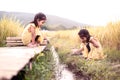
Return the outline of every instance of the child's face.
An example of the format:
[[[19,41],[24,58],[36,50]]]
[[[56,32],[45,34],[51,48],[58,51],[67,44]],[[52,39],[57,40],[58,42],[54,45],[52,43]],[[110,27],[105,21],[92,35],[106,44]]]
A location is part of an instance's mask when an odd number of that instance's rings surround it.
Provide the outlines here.
[[[81,40],[84,44],[87,40],[87,38],[85,37],[80,37]]]
[[[45,23],[45,20],[41,20],[39,21],[38,22],[38,26],[42,27],[41,26]]]

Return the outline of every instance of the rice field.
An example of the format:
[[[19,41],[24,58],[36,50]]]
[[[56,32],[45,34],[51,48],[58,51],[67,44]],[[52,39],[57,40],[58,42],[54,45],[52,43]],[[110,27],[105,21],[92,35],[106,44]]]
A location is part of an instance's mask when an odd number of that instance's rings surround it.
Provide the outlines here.
[[[118,66],[120,63],[120,30],[120,23],[119,21],[117,22],[111,22],[106,25],[107,26],[98,27],[100,26],[92,27],[87,27],[87,28],[91,35],[99,39],[103,47],[104,51],[104,53],[108,55],[108,56],[105,60],[99,61],[87,61],[83,59],[80,59],[78,56],[74,57],[68,56],[72,48],[79,48],[81,43],[79,37],[78,38],[78,33],[81,28],[79,28],[72,30],[68,30],[50,31],[42,31],[43,35],[49,38],[51,44],[55,47],[57,52],[58,52],[62,63],[73,66],[74,69],[73,72],[78,71],[82,71],[82,74],[84,74],[84,76],[88,76],[93,80],[118,80],[120,79],[119,75],[120,71],[120,68],[118,67],[114,69],[112,69],[110,68],[117,64]],[[5,45],[5,41],[6,37],[11,36],[21,36],[21,34],[24,28],[24,25],[21,25],[20,21],[15,19],[16,18],[10,17],[12,18],[7,18],[5,15],[0,21],[0,46],[4,46]],[[100,77],[103,76],[102,78]],[[96,74],[95,72],[96,70]]]

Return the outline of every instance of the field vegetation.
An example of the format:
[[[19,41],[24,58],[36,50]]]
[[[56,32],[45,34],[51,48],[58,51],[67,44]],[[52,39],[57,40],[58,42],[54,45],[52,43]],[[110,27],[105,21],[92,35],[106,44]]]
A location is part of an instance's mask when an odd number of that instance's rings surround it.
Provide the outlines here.
[[[91,35],[99,39],[103,47],[104,52],[107,56],[105,59],[101,60],[88,60],[84,59],[79,56],[73,56],[69,55],[71,51],[72,48],[79,48],[81,43],[79,38],[78,35],[78,31],[82,28],[78,28],[70,30],[49,31],[43,31],[43,34],[49,37],[50,43],[52,45],[56,48],[56,50],[58,53],[59,54],[61,63],[66,64],[68,68],[69,69],[75,74],[78,80],[82,79],[101,80],[120,80],[120,30],[120,22],[111,22],[106,25],[107,26],[98,27],[100,26],[92,27],[86,27],[84,28],[88,29]],[[53,78],[52,71],[53,72],[51,68],[52,65],[48,62],[46,60],[50,61],[52,64],[51,59],[51,57],[48,57],[51,55],[47,55],[46,52],[43,52],[45,56],[39,56],[38,54],[38,58],[35,59],[33,63],[33,71],[26,71],[25,78],[28,80],[31,76],[31,79],[35,79],[37,80],[41,75],[41,78],[45,78],[43,80],[47,79],[49,80],[52,76]],[[5,44],[5,40],[7,36],[20,36],[24,28],[24,25],[21,25],[21,24],[18,19],[17,21],[15,18],[8,18],[4,16],[0,21],[0,46],[4,46]],[[46,71],[46,69],[48,71],[48,75]]]

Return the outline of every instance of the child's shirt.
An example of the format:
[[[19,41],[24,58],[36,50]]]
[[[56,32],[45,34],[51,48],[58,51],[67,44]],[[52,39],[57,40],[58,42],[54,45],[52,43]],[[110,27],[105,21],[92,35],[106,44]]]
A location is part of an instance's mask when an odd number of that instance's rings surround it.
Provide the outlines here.
[[[103,53],[102,47],[100,43],[96,38],[92,37],[90,37],[90,40],[93,39],[97,41],[99,45],[99,48],[96,48],[93,44],[89,42],[90,50],[90,52],[88,52],[88,50],[86,46],[88,43],[83,43],[81,44],[81,48],[84,48],[82,52],[83,53],[83,57],[94,59],[101,59],[105,57],[105,55]]]
[[[32,36],[30,31],[29,30],[31,26],[34,27],[35,27],[35,35],[40,35],[42,38],[42,33],[40,32],[40,28],[35,26],[35,24],[33,23],[31,23],[27,25],[24,30],[22,34],[22,41],[24,45],[26,45],[30,43],[32,39]]]

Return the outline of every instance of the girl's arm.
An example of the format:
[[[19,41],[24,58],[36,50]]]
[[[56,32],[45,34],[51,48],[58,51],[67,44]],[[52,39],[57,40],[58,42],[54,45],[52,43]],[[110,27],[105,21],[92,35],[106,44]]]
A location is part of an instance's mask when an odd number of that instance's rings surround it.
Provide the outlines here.
[[[85,49],[82,47],[79,49],[72,49],[72,55],[77,55],[78,53],[78,55]]]
[[[99,42],[95,39],[93,38],[89,41],[92,43],[94,47],[99,48],[100,46]]]
[[[34,46],[35,42],[35,35],[36,37],[35,32],[35,28],[36,27],[32,26],[31,25],[30,30],[32,38],[32,43]]]

